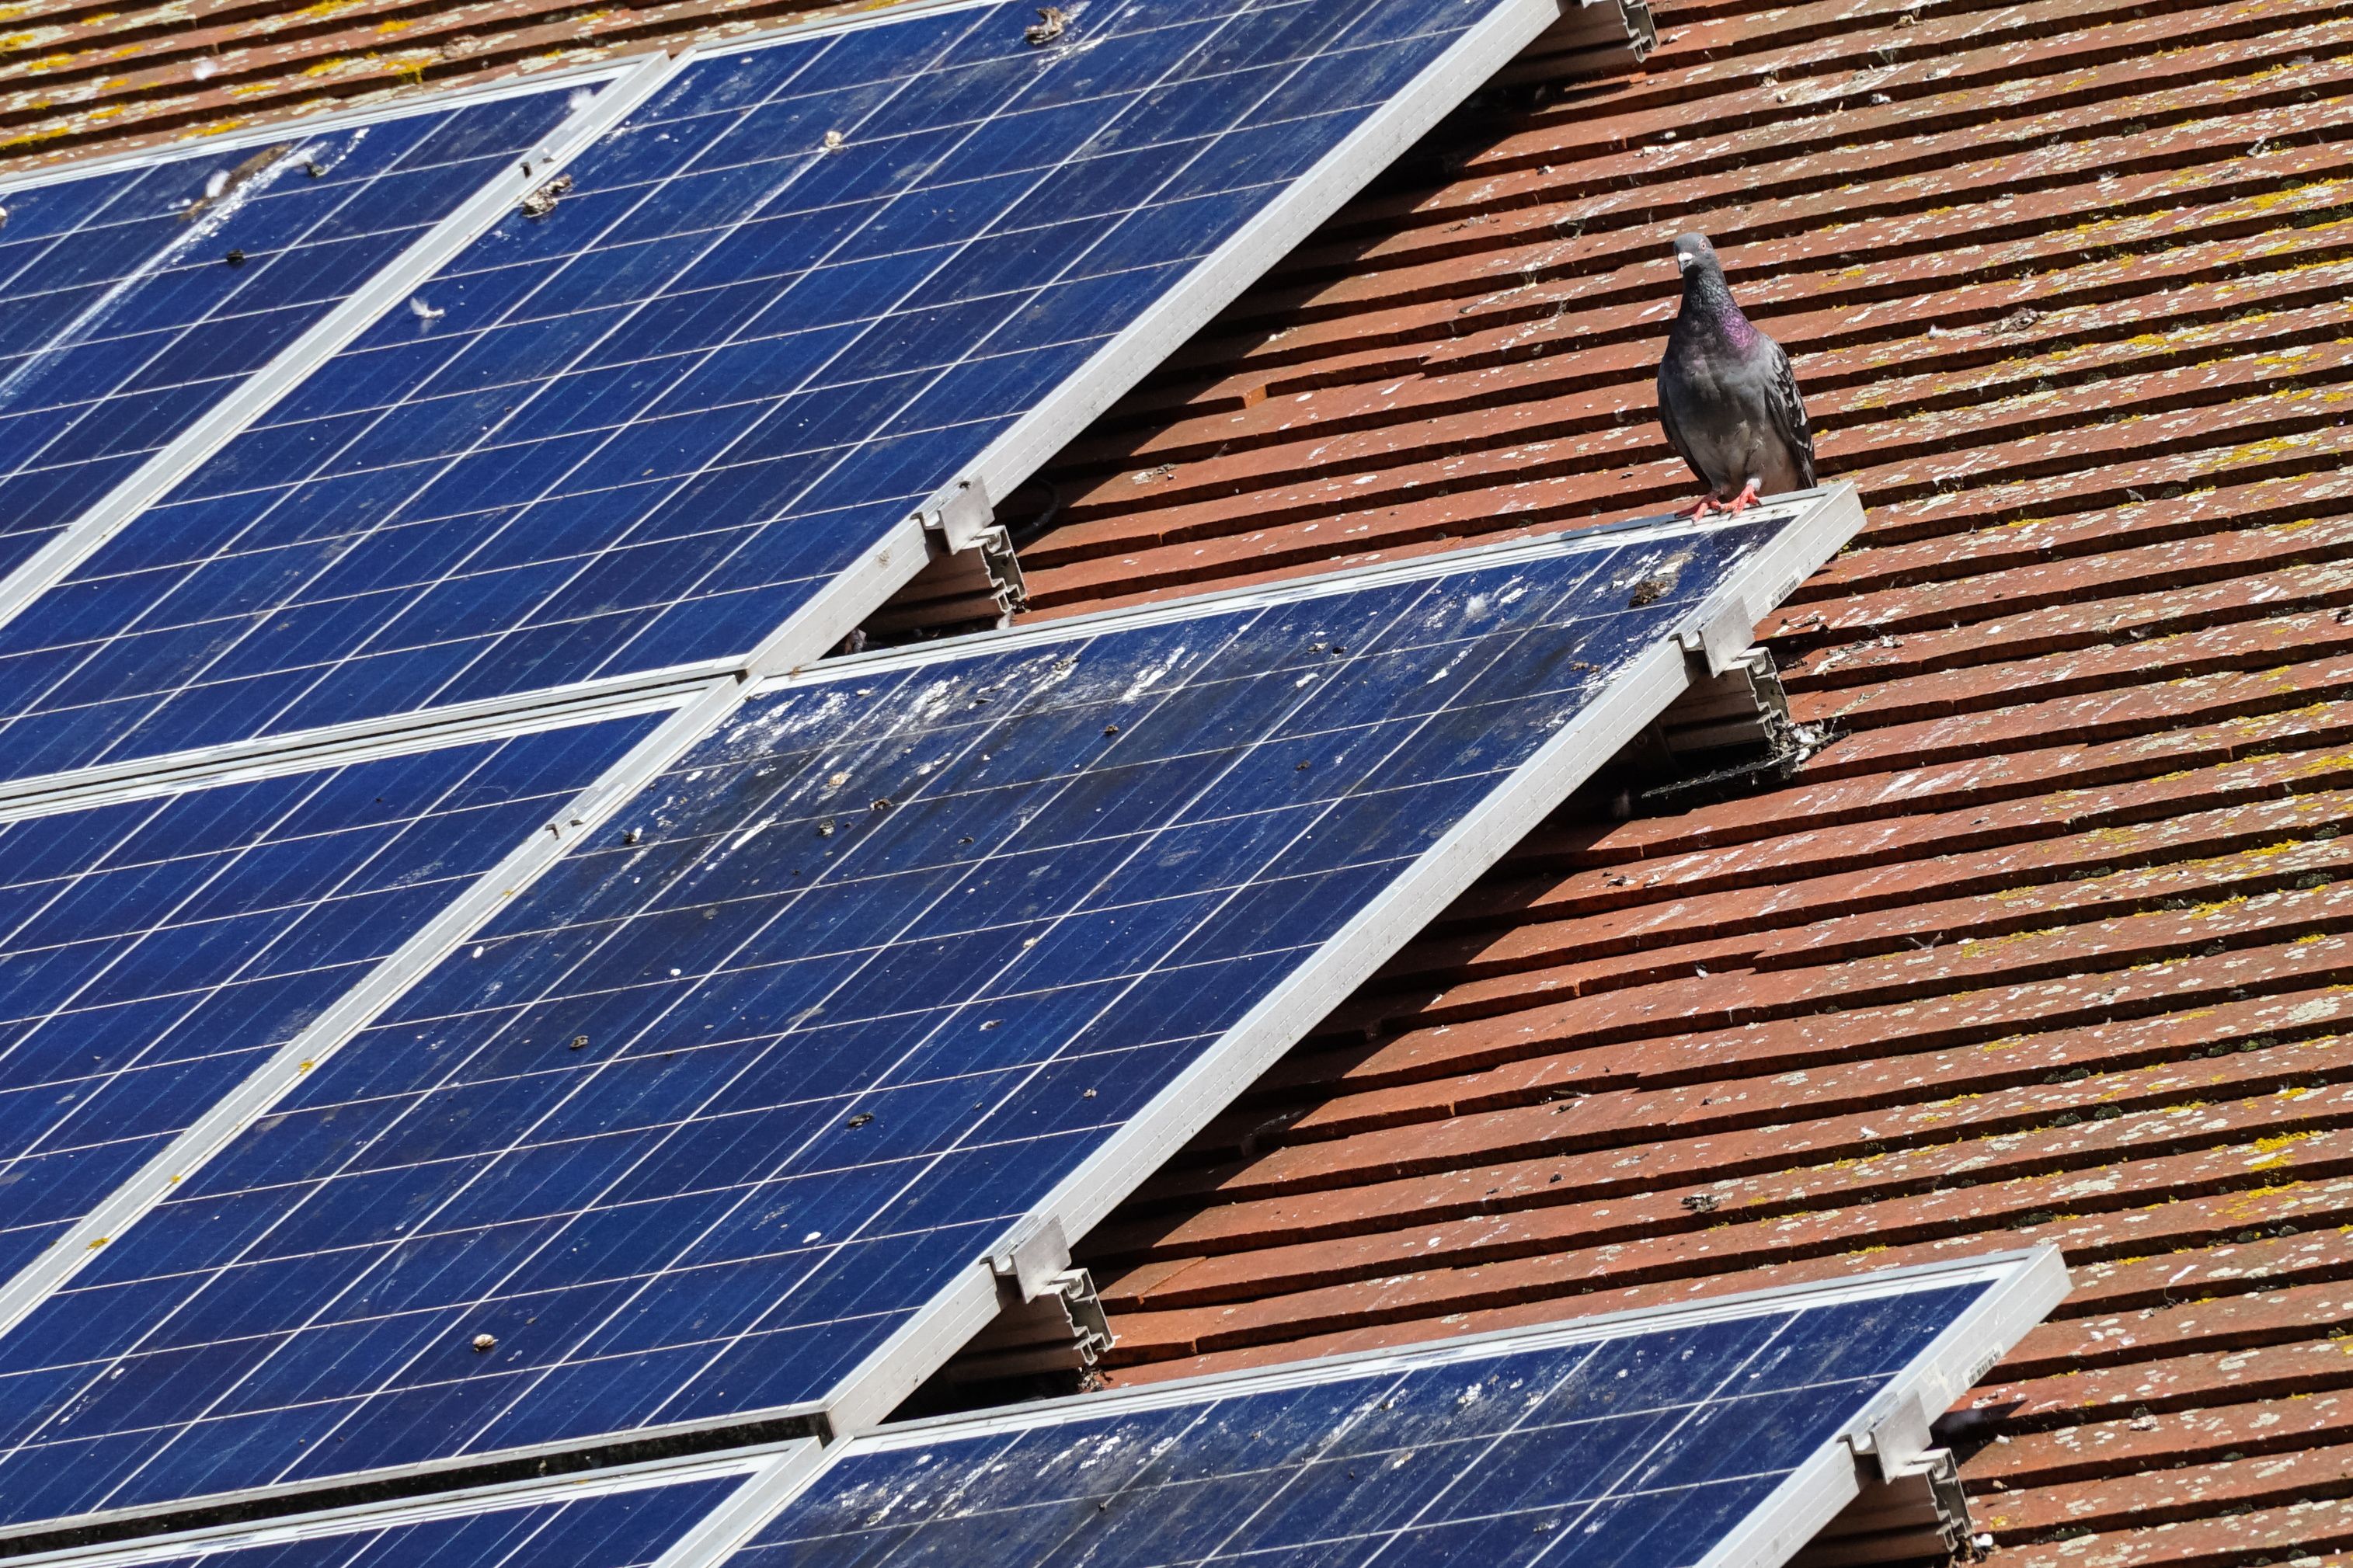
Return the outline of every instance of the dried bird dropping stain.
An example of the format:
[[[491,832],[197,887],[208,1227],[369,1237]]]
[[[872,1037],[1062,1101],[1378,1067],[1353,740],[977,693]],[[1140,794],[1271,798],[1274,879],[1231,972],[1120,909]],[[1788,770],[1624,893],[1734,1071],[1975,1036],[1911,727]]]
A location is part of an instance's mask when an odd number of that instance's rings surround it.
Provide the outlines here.
[[[486,1332],[476,1335],[471,1342],[471,1349],[478,1354],[486,1353],[494,1348],[498,1342],[494,1336]]]
[[[525,217],[535,220],[543,218],[554,211],[562,197],[573,188],[573,179],[567,174],[560,174],[524,195],[520,205],[520,210]]]
[[[859,1129],[870,1124],[875,1120],[871,1112],[860,1112],[849,1118],[844,1126],[849,1129]]]
[[[1060,37],[1066,29],[1067,20],[1065,15],[1059,7],[1048,6],[1038,9],[1039,22],[1024,29],[1023,40],[1033,47],[1040,47]]]
[[[574,1037],[569,1043],[568,1048],[575,1051],[585,1049],[590,1043],[590,1037],[584,1034]]]

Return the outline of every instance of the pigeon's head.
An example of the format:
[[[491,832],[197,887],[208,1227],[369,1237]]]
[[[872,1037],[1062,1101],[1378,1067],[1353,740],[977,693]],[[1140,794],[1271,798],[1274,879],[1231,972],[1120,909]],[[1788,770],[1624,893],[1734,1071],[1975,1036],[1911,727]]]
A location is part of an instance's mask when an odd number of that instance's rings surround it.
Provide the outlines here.
[[[1673,255],[1679,274],[1689,275],[1696,268],[1704,272],[1720,272],[1721,268],[1715,251],[1706,237],[1696,233],[1689,233],[1677,237],[1672,243]]]

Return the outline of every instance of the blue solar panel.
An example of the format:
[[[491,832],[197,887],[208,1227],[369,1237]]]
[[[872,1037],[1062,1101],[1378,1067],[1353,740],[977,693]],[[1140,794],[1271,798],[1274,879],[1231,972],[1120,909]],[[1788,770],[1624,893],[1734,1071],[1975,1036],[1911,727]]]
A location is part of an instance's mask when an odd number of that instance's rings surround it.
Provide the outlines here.
[[[427,1503],[382,1506],[75,1554],[66,1561],[90,1568],[649,1568],[768,1460],[702,1465],[675,1474],[514,1488]]]
[[[1212,277],[1198,268],[1472,32],[1498,64],[1553,13],[1536,0],[1096,0],[1043,47],[1023,41],[1037,8],[1018,0],[800,36],[701,59],[575,164],[554,211],[501,224],[426,288],[437,321],[393,313],[0,635],[0,768],[25,774],[748,653],[946,485],[997,462],[990,483],[1016,481],[1060,438],[1008,436],[1085,367],[1105,400],[1157,356],[1103,352],[1187,284],[1203,316],[1276,253]],[[923,564],[918,546],[896,552],[900,582]],[[1367,178],[1394,148],[1383,145],[1349,179]]]
[[[0,1280],[24,1266],[479,876],[507,854],[657,721],[642,716],[0,824]]]
[[[0,1516],[19,1521],[819,1405],[1082,1163],[1132,1136],[1138,1113],[1272,996],[1307,997],[1287,1045],[1350,981],[1307,960],[1345,951],[1367,973],[1414,924],[1326,948],[1450,832],[1510,793],[1529,825],[1616,744],[1579,728],[1605,697],[1622,705],[1632,671],[1681,668],[1669,635],[1737,593],[1754,605],[1831,550],[1806,506],[1432,563],[1392,576],[843,662],[753,700],[442,965],[0,1345]],[[1507,824],[1445,854],[1459,887],[1516,834]]]
[[[282,136],[0,190],[0,574],[15,567],[281,350],[567,115],[575,89],[548,88],[308,131],[290,126]]]
[[[1968,1268],[1772,1295],[1740,1302],[1514,1333],[1407,1352],[885,1429],[849,1444],[728,1563],[729,1568],[902,1568],[919,1563],[1161,1568],[1230,1563],[1346,1568],[1392,1563],[1672,1568],[1784,1561],[1859,1490],[1843,1436],[1869,1432],[1871,1414],[1889,1396],[1918,1398],[1934,1414],[1966,1385],[1967,1372],[2008,1348],[2065,1289],[2054,1251]]]

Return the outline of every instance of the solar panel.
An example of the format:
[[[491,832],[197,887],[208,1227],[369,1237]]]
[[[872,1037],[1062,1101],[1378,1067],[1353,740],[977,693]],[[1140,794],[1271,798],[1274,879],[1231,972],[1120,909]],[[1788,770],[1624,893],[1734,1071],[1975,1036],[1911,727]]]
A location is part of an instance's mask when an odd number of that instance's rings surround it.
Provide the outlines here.
[[[823,652],[925,563],[920,510],[976,517],[1557,14],[1553,0],[1108,0],[1064,9],[1060,35],[1033,45],[1037,8],[1020,0],[803,32],[692,59],[653,100],[571,165],[541,216],[511,216],[419,289],[433,321],[396,310],[0,633],[0,771],[47,772],[714,660],[780,668]]]
[[[921,1563],[1149,1568],[1267,1562],[1347,1568],[1377,1563],[1778,1568],[1861,1491],[1860,1447],[1893,1470],[1925,1448],[1932,1419],[2066,1294],[2066,1274],[2053,1247],[1974,1261],[1457,1341],[881,1429],[843,1444],[810,1479],[779,1479],[790,1500],[726,1563],[730,1568],[897,1568]]]
[[[0,1343],[0,1516],[7,1521],[170,1508],[180,1499],[448,1468],[554,1447],[826,1415],[848,1428],[879,1418],[996,1309],[985,1253],[1048,1220],[1076,1236],[1675,695],[1696,628],[1746,627],[1849,535],[1861,515],[1844,488],[1706,525],[1664,524],[1474,552],[1265,594],[1233,595],[823,666],[751,700],[317,1072]]]
[[[469,1489],[424,1500],[397,1500],[321,1513],[292,1521],[181,1532],[132,1544],[87,1547],[24,1559],[28,1567],[144,1568],[652,1568],[701,1547],[714,1526],[726,1529],[753,1475],[771,1487],[807,1470],[815,1462],[817,1443],[803,1438],[783,1450],[754,1449],[727,1459],[650,1464],[587,1479],[516,1483]],[[740,1522],[726,1538],[741,1536]]]
[[[336,116],[320,122],[0,184],[0,570],[12,571],[135,478],[161,450],[221,419],[254,377],[304,334],[336,330],[342,306],[370,311],[363,285],[551,135],[608,80],[610,72],[555,83],[477,93],[394,112]]]
[[[78,1256],[104,1240],[74,1230],[100,1204],[292,1042],[358,982],[600,774],[658,721],[649,714],[138,798],[0,824],[0,1281],[61,1247]],[[0,1328],[10,1320],[11,1292],[0,1291]]]

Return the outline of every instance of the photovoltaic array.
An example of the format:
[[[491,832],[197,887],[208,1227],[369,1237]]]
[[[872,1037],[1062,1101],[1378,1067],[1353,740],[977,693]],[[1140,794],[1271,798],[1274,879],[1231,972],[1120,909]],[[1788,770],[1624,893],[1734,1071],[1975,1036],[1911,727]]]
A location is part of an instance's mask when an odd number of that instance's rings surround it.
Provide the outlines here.
[[[860,657],[821,658],[1114,396],[1557,16],[1551,0],[1096,0],[1051,11],[987,0],[831,25],[0,188],[0,1556],[62,1547],[70,1562],[639,1566],[1047,1556],[1082,1538],[1105,1563],[1478,1548],[1507,1563],[1637,1540],[1663,1503],[1736,1534],[1882,1394],[2036,1269],[2022,1264],[1578,1337],[1573,1332],[859,1438],[990,1319],[1038,1247],[1082,1232],[1680,692],[1860,523],[1850,490],[1810,492],[1704,525],[1671,519]],[[1774,1465],[1732,1453],[1730,1432],[1770,1434]]]
[[[2011,1346],[2066,1289],[2055,1250],[2042,1250],[1465,1340],[877,1429],[817,1454],[812,1442],[748,1465],[695,1464],[569,1489],[512,1488],[420,1512],[396,1505],[322,1516],[301,1532],[226,1530],[128,1552],[76,1552],[59,1561],[97,1568],[154,1564],[285,1568],[504,1568],[527,1563],[678,1568],[889,1568],[921,1563],[1158,1568],[1230,1563],[1364,1568],[1392,1562],[1736,1568],[1775,1563],[1859,1492],[1862,1443],[1903,1464],[1905,1414],[1943,1407],[1978,1367]]]
[[[512,214],[367,333],[0,633],[0,768],[35,773],[742,655],[770,641],[934,494],[960,478],[1019,479],[986,457],[1092,363],[1099,404],[1144,366],[1103,353],[1475,26],[1524,0],[1098,0],[1054,43],[1027,43],[1028,4],[966,6],[693,59],[654,99],[570,165],[552,208]],[[797,655],[817,654],[846,624],[803,632]],[[924,559],[912,534],[897,550],[902,582]]]
[[[1608,751],[1610,695],[1682,657],[1670,635],[1789,549],[1790,510],[1730,523],[1599,535],[1297,594],[840,664],[753,699],[330,1061],[0,1345],[0,1519],[21,1521],[777,1411],[817,1410],[999,1237],[1300,979],[1345,927],[1404,885],[1420,859],[1518,782],[1535,792],[1526,826]],[[1329,978],[1293,1005],[1294,1034],[1341,994]],[[1375,934],[1356,969],[1387,956]]]

